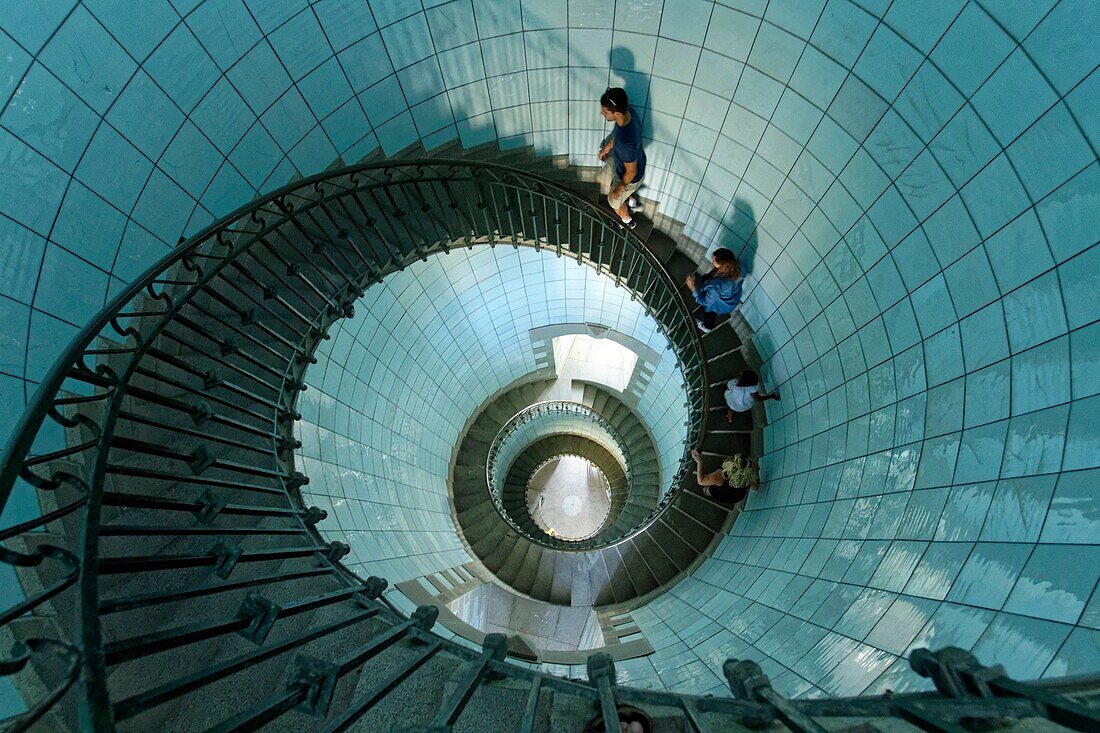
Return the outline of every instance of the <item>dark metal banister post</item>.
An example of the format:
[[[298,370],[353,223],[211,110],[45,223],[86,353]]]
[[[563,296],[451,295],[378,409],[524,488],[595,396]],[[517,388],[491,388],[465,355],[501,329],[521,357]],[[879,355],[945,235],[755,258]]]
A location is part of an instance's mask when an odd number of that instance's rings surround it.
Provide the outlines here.
[[[595,685],[598,695],[605,731],[617,731],[620,727],[620,723],[615,699],[614,688],[616,681],[616,673],[614,663],[610,655],[603,653],[589,655],[587,662],[587,671],[590,682]]]

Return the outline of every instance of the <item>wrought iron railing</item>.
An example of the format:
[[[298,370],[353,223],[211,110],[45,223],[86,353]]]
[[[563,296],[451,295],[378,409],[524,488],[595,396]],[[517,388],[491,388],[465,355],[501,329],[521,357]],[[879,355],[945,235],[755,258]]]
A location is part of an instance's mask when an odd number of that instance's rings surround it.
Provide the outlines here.
[[[568,427],[561,421],[574,420],[592,425],[593,434],[583,433],[603,446],[620,464],[626,476],[629,491],[631,476],[630,449],[613,424],[597,411],[581,403],[563,400],[547,400],[535,403],[519,411],[502,425],[490,445],[486,462],[486,480],[487,494],[503,520],[518,533],[529,540],[548,547],[580,551],[622,539],[643,530],[667,503],[670,487],[648,516],[609,539],[596,532],[590,537],[566,540],[539,532],[528,531],[520,520],[509,512],[504,502],[504,483],[511,463],[530,442],[544,435],[541,431],[529,436],[516,437],[529,426],[545,424],[547,433],[582,433],[575,428]]]
[[[426,606],[405,617],[384,596],[385,580],[356,578],[339,563],[350,547],[323,539],[315,527],[325,512],[303,505],[298,491],[309,479],[294,469],[295,403],[314,350],[334,321],[350,315],[366,287],[409,262],[455,246],[506,243],[545,248],[596,268],[639,297],[671,342],[688,386],[691,445],[703,431],[706,372],[698,335],[676,285],[640,240],[561,187],[500,166],[449,160],[356,166],[303,179],[235,212],[181,245],[122,291],[74,339],[44,378],[16,426],[0,466],[0,506],[14,523],[0,530],[0,564],[20,582],[0,611],[0,640],[12,644],[0,667],[26,698],[27,710],[3,722],[6,731],[160,729],[255,730],[294,714],[293,728],[341,732],[368,720],[374,708],[402,694],[401,684],[444,655],[462,670],[421,722],[412,696],[400,719],[448,730],[494,674],[529,682],[520,730],[531,731],[546,691],[587,701],[602,710],[609,730],[618,728],[617,704],[670,707],[700,733],[725,724],[712,716],[757,725],[779,718],[792,730],[821,731],[811,717],[882,714],[932,721],[1023,713],[1054,718],[1079,730],[1095,730],[1098,718],[1073,700],[964,665],[945,678],[975,682],[934,696],[812,702],[783,700],[752,663],[726,668],[736,700],[619,689],[610,659],[592,657],[587,683],[559,679],[502,660],[503,638],[491,634],[481,651],[466,648],[431,633],[437,611]],[[398,655],[380,668],[366,666],[383,654]]]
[[[83,328],[47,373],[14,430],[0,466],[0,507],[38,505],[0,532],[0,563],[17,570],[25,595],[6,604],[0,623],[18,642],[12,658],[0,666],[4,673],[50,668],[45,693],[15,725],[27,729],[71,693],[78,678],[93,727],[109,728],[111,698],[106,671],[112,665],[185,644],[183,639],[104,641],[104,604],[114,611],[263,586],[276,576],[209,588],[178,588],[151,598],[104,598],[105,577],[207,566],[224,579],[240,566],[309,558],[348,584],[359,584],[338,565],[346,545],[324,542],[314,527],[324,512],[302,507],[297,492],[308,479],[293,469],[295,401],[314,348],[334,321],[350,314],[366,287],[410,262],[458,246],[513,244],[545,249],[593,267],[638,297],[669,339],[679,361],[691,403],[689,434],[693,444],[702,432],[706,378],[700,343],[687,307],[664,268],[636,236],[612,222],[594,206],[557,185],[499,165],[455,161],[416,161],[359,166],[306,178],[242,208],[182,244],[129,285]],[[106,525],[102,517],[122,512],[143,516],[194,516],[200,527]],[[218,539],[205,550],[163,556],[157,536]],[[12,623],[45,615],[52,619],[40,635],[15,632]],[[231,516],[262,518],[277,529],[219,527]],[[249,551],[231,538],[265,539],[264,550]],[[113,554],[145,542],[146,555]],[[165,434],[188,447],[182,450],[159,441]],[[156,495],[166,483],[177,496]],[[35,664],[48,655],[57,662]],[[228,461],[218,453],[242,456]]]

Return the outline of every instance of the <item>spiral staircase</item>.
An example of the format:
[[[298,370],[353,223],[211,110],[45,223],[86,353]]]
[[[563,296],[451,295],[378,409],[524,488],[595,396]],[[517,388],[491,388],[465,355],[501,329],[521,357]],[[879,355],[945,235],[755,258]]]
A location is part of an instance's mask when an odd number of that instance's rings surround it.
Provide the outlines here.
[[[618,227],[595,202],[595,186],[554,160],[485,146],[468,152],[452,148],[333,169],[289,185],[211,225],[137,279],[91,322],[47,376],[16,430],[0,473],[0,504],[33,492],[43,509],[40,516],[0,529],[0,561],[16,573],[26,596],[5,601],[0,621],[6,655],[0,665],[29,702],[29,711],[4,723],[9,731],[345,731],[578,731],[598,712],[616,730],[619,704],[644,708],[659,730],[927,731],[1100,729],[1094,687],[1069,680],[1023,685],[957,651],[913,655],[914,670],[935,680],[937,693],[843,699],[786,700],[775,692],[755,662],[731,660],[725,666],[732,697],[697,697],[619,687],[609,655],[590,656],[586,680],[567,680],[506,659],[505,638],[493,633],[475,650],[433,632],[438,611],[427,605],[406,616],[392,601],[382,578],[358,578],[339,563],[348,546],[324,539],[325,512],[302,504],[300,492],[310,479],[295,468],[295,402],[315,349],[333,323],[352,314],[364,290],[407,263],[461,246],[535,246],[595,268],[643,302],[677,353],[689,398],[689,446],[700,446],[711,469],[724,454],[750,449],[751,423],[722,421],[721,384],[745,365],[740,342],[730,327],[699,336],[681,281],[697,265],[649,222],[633,233]],[[737,513],[698,495],[686,454],[671,487],[653,487],[646,442],[628,408],[603,390],[587,388],[580,403],[602,415],[627,438],[636,493],[620,500],[603,536],[567,549],[524,520],[512,494],[519,478],[545,456],[588,450],[602,461],[592,444],[536,444],[517,461],[504,506],[519,519],[509,525],[484,490],[487,437],[540,398],[538,383],[516,388],[484,410],[467,432],[454,469],[454,510],[467,543],[498,578],[533,597],[564,604],[583,585],[592,604],[629,604],[667,587],[705,556]]]

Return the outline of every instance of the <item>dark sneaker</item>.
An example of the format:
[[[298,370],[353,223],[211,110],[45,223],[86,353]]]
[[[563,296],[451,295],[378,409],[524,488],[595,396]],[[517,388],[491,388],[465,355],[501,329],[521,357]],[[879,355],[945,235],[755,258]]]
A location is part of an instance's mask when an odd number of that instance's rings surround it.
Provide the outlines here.
[[[696,322],[697,326],[702,333],[706,334],[710,333],[713,329],[707,327],[704,323],[702,319],[697,319]]]
[[[621,220],[621,224],[626,228],[632,230],[636,228],[637,224],[636,220],[632,218],[629,220]]]

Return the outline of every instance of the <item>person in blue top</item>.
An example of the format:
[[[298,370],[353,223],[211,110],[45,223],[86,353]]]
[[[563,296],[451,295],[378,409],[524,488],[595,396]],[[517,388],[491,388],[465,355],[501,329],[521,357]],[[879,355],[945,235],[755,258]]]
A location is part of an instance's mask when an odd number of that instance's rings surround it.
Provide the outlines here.
[[[639,208],[635,193],[642,184],[646,163],[646,158],[642,143],[641,124],[629,102],[625,90],[621,88],[608,88],[600,98],[601,114],[605,120],[615,123],[615,128],[599,151],[599,159],[613,165],[613,183],[607,198],[609,204],[619,216],[624,226],[633,229],[636,225],[630,212]]]
[[[710,332],[717,324],[717,316],[732,313],[741,302],[742,292],[742,282],[739,262],[731,250],[724,248],[717,248],[712,254],[711,258],[713,269],[708,273],[701,275],[694,273],[687,276],[686,285],[691,291],[695,301],[703,311],[702,318],[697,321],[699,328],[705,333]]]

